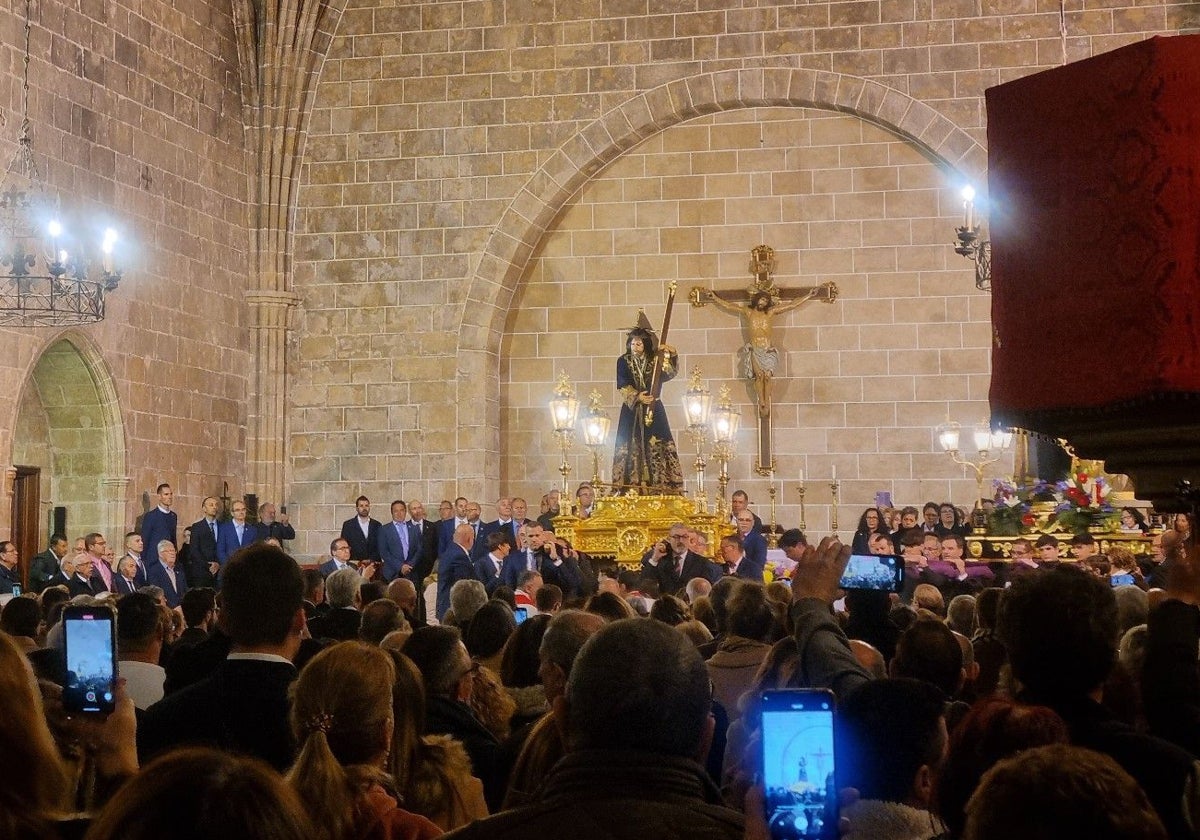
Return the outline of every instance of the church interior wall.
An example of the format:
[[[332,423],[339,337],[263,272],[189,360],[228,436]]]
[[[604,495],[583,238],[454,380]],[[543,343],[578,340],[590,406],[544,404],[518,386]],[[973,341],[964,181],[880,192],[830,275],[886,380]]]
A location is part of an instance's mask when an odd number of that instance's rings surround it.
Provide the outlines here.
[[[243,302],[247,274],[246,163],[234,32],[229,3],[216,0],[81,3],[40,0],[32,4],[29,106],[34,155],[45,179],[60,194],[66,226],[114,224],[123,236],[118,254],[125,279],[108,298],[105,321],[75,329],[90,349],[92,371],[115,396],[117,425],[110,443],[89,452],[99,436],[82,426],[92,412],[85,393],[75,411],[70,390],[51,402],[62,416],[44,425],[46,406],[20,408],[18,400],[38,402],[34,370],[66,333],[56,328],[3,328],[6,351],[0,359],[0,385],[10,396],[9,411],[0,413],[0,446],[13,465],[55,454],[57,486],[68,489],[81,473],[95,494],[95,468],[110,469],[125,459],[119,475],[102,475],[100,507],[116,505],[110,514],[73,505],[67,521],[71,532],[109,522],[115,530],[131,526],[159,481],[175,485],[181,521],[200,508],[201,497],[243,482],[249,342]],[[0,153],[6,164],[15,150],[21,115],[25,3],[13,2],[0,9]],[[42,506],[47,529],[50,508],[65,498],[43,472]],[[0,504],[0,531],[7,532],[9,504]]]
[[[595,383],[615,411],[611,369],[620,346],[620,331],[642,306],[657,320],[666,279],[713,281],[725,289],[745,282],[749,249],[765,239],[780,252],[779,282],[789,286],[836,278],[845,296],[835,305],[814,304],[788,316],[779,338],[786,352],[777,417],[782,474],[805,468],[814,481],[837,462],[847,508],[859,509],[890,475],[897,499],[911,501],[947,494],[966,504],[975,484],[935,448],[931,427],[947,417],[972,424],[986,408],[989,303],[972,285],[970,264],[952,253],[956,184],[908,142],[852,116],[762,107],[659,125],[648,119],[645,143],[592,175],[576,194],[546,184],[556,152],[588,158],[585,128],[649,90],[710,75],[759,68],[803,69],[874,82],[936,115],[979,144],[985,143],[984,88],[1155,35],[1196,30],[1196,3],[932,0],[782,4],[733,3],[715,10],[688,3],[650,12],[644,4],[470,2],[401,7],[365,0],[346,9],[316,89],[298,213],[295,284],[302,301],[290,381],[289,494],[302,519],[298,553],[319,553],[360,492],[377,499],[537,495],[558,479],[544,408],[554,369],[570,371],[583,395]],[[732,353],[740,339],[728,316],[678,307],[684,365],[700,363],[710,384],[732,379]],[[756,146],[761,130],[783,127],[798,134],[831,132],[821,145],[838,153],[824,192],[808,184],[796,149]],[[676,218],[683,201],[645,189],[676,175],[670,167],[699,172],[690,200],[738,207],[710,225]],[[692,457],[679,427],[678,394],[667,394],[685,467]],[[581,449],[574,457],[574,479],[591,471]],[[668,168],[657,180],[637,168],[649,164]],[[733,397],[745,407],[750,397],[739,383]],[[763,482],[748,488],[763,503]],[[615,229],[637,232],[615,243]]]

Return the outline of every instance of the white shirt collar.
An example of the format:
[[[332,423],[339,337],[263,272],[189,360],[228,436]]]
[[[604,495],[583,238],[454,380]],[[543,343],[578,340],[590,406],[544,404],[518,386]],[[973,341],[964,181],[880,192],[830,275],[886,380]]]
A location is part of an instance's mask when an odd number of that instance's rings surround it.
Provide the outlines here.
[[[293,664],[292,662],[284,657],[274,654],[246,652],[232,652],[227,655],[227,660],[257,661]]]

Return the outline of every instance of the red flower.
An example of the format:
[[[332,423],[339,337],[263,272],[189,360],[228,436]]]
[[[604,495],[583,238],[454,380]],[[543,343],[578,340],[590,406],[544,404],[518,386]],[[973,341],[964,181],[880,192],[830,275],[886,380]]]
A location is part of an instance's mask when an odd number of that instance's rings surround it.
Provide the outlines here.
[[[1035,523],[1035,517],[1030,513],[1025,513],[1021,518],[1022,525],[1031,526]]]
[[[1076,476],[1078,481],[1081,485],[1087,482],[1088,478],[1087,474],[1081,473]]]

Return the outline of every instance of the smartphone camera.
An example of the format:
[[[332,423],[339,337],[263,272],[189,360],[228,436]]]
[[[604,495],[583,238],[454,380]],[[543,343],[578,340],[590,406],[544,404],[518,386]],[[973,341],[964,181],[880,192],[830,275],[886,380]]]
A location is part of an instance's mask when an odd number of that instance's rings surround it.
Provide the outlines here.
[[[63,706],[68,712],[83,713],[111,713],[115,707],[115,690],[117,675],[115,612],[109,607],[70,606],[63,611],[66,671],[66,678],[62,695]]]
[[[820,690],[781,690],[764,692],[761,699],[762,707],[763,783],[765,788],[768,823],[772,840],[830,840],[837,837],[837,791],[834,740],[834,699],[831,692]]]

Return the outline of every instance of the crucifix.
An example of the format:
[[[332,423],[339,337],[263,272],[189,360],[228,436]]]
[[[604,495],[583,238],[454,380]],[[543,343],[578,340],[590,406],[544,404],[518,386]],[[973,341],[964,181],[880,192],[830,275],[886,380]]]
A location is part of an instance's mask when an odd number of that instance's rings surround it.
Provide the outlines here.
[[[774,284],[775,257],[772,247],[761,245],[753,249],[749,268],[753,281],[744,291],[716,291],[695,286],[691,289],[689,300],[695,308],[711,303],[721,311],[740,317],[747,341],[738,352],[738,371],[752,387],[756,398],[759,434],[758,460],[754,470],[760,475],[768,476],[773,474],[775,466],[771,445],[771,382],[778,365],[779,350],[774,346],[772,335],[775,317],[798,308],[813,299],[833,304],[840,291],[832,281],[817,286],[792,289],[779,289]]]

